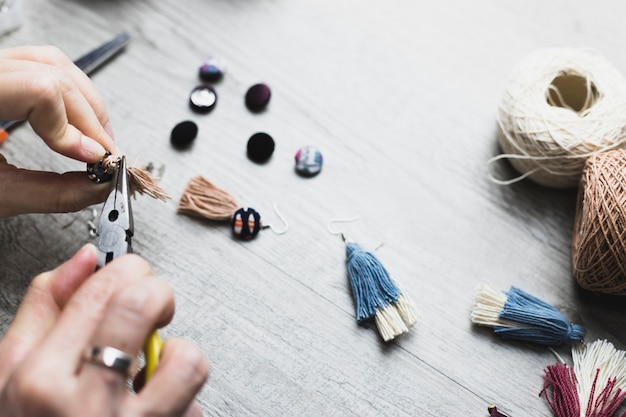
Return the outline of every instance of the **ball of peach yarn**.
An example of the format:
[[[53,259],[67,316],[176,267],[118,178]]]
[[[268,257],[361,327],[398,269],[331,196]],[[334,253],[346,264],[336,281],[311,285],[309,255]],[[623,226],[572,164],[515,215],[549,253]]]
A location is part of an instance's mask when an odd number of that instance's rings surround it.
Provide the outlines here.
[[[586,161],[580,182],[572,240],[572,268],[575,279],[582,288],[596,292],[617,295],[626,295],[626,150],[619,149],[593,155]]]

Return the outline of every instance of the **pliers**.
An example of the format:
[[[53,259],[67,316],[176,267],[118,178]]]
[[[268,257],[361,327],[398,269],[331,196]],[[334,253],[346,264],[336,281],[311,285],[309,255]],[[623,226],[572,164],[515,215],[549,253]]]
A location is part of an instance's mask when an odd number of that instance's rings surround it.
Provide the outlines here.
[[[114,259],[124,254],[132,253],[132,238],[134,233],[134,229],[127,169],[126,162],[126,157],[123,156],[118,159],[112,179],[112,188],[105,202],[98,224],[98,241],[97,245],[98,253],[98,267],[102,267]]]
[[[134,232],[134,227],[130,197],[130,193],[126,157],[122,156],[117,162],[113,173],[111,190],[104,204],[98,225],[97,260],[98,267],[102,267],[123,254],[132,253],[132,239]],[[144,345],[145,367],[145,383],[151,377],[157,367],[162,346],[162,342],[155,329],[149,336]]]

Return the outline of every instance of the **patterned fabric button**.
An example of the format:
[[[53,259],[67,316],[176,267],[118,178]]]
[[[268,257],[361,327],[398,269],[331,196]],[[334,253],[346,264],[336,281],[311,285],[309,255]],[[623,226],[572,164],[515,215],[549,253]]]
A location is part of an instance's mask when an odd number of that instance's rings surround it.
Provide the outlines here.
[[[202,85],[193,89],[190,95],[190,104],[193,109],[198,112],[203,113],[208,113],[213,109],[217,102],[217,95],[214,89],[207,85]]]
[[[102,159],[95,163],[87,163],[87,169],[88,178],[92,181],[98,183],[106,182],[112,179],[113,174],[108,172],[106,167],[104,163],[106,158],[111,155],[108,151]]]
[[[254,85],[249,88],[245,96],[245,103],[249,110],[255,112],[259,112],[265,109],[270,100],[271,96],[271,90],[266,84],[260,83]]]
[[[309,177],[316,175],[321,171],[323,163],[323,158],[321,153],[315,146],[305,146],[297,151],[295,158],[295,170],[301,175]]]
[[[212,82],[216,81],[222,78],[225,71],[225,67],[224,63],[220,60],[214,57],[207,57],[202,63],[199,68],[199,76],[203,81]]]
[[[255,162],[260,163],[267,161],[273,153],[275,148],[275,143],[273,139],[269,134],[262,132],[258,132],[251,136],[248,141],[247,146],[247,154],[250,159]]]
[[[233,215],[231,223],[231,228],[235,236],[244,239],[252,239],[258,234],[261,229],[261,223],[260,214],[255,210],[251,208],[240,208]]]
[[[170,138],[170,141],[173,146],[178,149],[183,149],[189,147],[194,140],[197,136],[198,130],[198,126],[192,121],[188,121],[179,122],[172,130]]]

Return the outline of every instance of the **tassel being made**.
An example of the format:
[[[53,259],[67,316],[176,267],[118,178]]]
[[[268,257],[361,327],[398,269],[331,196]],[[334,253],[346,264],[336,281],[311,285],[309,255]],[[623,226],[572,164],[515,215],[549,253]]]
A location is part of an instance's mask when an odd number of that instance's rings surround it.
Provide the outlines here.
[[[507,293],[498,292],[487,285],[482,285],[479,289],[471,314],[471,320],[474,324],[493,327],[495,333],[505,339],[525,341],[543,345],[554,346],[565,343],[574,344],[580,343],[584,339],[585,331],[581,326],[570,323],[561,312],[549,304],[515,287],[511,287]]]
[[[143,195],[147,195],[153,198],[158,199],[164,202],[171,198],[156,182],[157,178],[153,177],[147,170],[139,168],[128,166],[127,170],[128,174],[130,191],[132,196],[136,198],[136,193]],[[97,163],[87,164],[87,172],[91,180],[95,182],[104,182],[111,179],[120,158],[108,153]]]
[[[242,239],[252,239],[263,229],[270,227],[277,235],[287,232],[288,226],[274,205],[275,212],[285,225],[284,229],[276,230],[270,225],[262,226],[260,214],[252,208],[240,208],[234,198],[229,193],[213,184],[202,176],[197,176],[189,181],[182,195],[177,209],[178,213],[202,218],[220,222],[230,222],[233,234]]]
[[[545,397],[548,404],[556,417],[611,417],[615,416],[624,417],[626,413],[616,414],[626,397],[626,352],[616,349],[613,344],[605,340],[597,340],[589,345],[577,345],[572,348],[573,368],[562,362],[549,366],[545,369],[544,385],[539,395]]]

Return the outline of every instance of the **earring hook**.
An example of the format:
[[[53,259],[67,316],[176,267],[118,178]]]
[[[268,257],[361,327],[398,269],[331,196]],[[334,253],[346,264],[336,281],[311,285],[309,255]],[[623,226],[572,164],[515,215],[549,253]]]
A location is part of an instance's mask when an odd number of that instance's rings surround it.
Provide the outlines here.
[[[95,225],[95,221],[97,217],[98,214],[96,209],[92,207],[91,212],[92,218],[87,220],[87,225],[89,234],[92,238],[97,236],[97,226]]]
[[[337,230],[333,230],[332,225],[335,223],[342,223],[353,222],[361,218],[359,217],[361,216],[353,216],[355,217],[345,218],[335,218],[328,221],[327,225],[327,229],[331,234],[336,235],[341,235],[342,238],[344,242],[348,240],[345,234],[341,231]]]
[[[271,224],[263,227],[265,228],[269,228],[276,234],[282,234],[286,233],[289,228],[289,225],[279,210],[277,205],[274,201],[273,207],[276,214],[279,219],[283,224],[284,225],[283,229],[276,229],[276,227]]]

